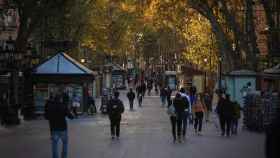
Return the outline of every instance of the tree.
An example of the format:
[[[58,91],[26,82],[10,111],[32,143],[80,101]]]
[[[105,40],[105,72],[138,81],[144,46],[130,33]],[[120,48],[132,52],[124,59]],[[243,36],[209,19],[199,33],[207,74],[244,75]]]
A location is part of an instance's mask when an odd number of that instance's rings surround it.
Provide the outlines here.
[[[26,1],[20,0],[11,0],[11,3],[14,3],[18,9],[20,26],[19,26],[17,39],[16,40],[16,50],[24,52],[26,51],[28,43],[28,41],[32,33],[33,33],[44,18],[42,17],[51,16],[56,16],[63,7],[65,4],[67,0],[57,0],[53,1],[45,0],[24,0]]]
[[[257,37],[255,29],[254,14],[254,10],[253,5],[255,4],[253,0],[227,0],[229,1],[221,0],[215,0],[217,1],[209,0],[200,0],[196,1],[192,0],[188,0],[189,4],[196,10],[210,21],[213,31],[216,36],[221,54],[224,58],[226,63],[231,63],[232,67],[229,69],[237,69],[245,66],[254,70],[256,67],[256,55],[260,52],[257,45]],[[246,21],[242,21],[240,13],[241,11],[245,11],[247,17]],[[231,48],[233,43],[236,48],[236,51]],[[247,30],[243,27],[245,22],[247,25]],[[241,61],[245,59],[245,65]]]

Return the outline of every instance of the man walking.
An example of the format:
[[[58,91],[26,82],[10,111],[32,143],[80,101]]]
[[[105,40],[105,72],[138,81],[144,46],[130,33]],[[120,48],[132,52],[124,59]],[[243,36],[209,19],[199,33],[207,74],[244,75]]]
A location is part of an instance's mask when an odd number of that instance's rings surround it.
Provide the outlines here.
[[[182,142],[181,138],[182,132],[182,124],[184,116],[184,114],[186,107],[184,101],[181,96],[180,93],[177,93],[173,101],[173,105],[175,109],[177,121],[177,131],[178,141],[181,142]]]
[[[203,101],[207,109],[206,114],[205,112],[206,116],[206,122],[209,122],[210,120],[210,115],[212,111],[212,97],[207,91],[204,95]]]
[[[50,130],[52,145],[52,157],[55,158],[59,158],[58,149],[58,144],[59,140],[61,140],[63,144],[62,153],[62,158],[67,158],[68,138],[67,126],[66,117],[73,119],[73,115],[70,112],[67,106],[63,101],[63,97],[60,95],[56,95],[54,99],[53,99],[52,95],[50,98],[47,102],[45,108],[45,117],[49,122]]]
[[[117,92],[114,92],[114,98],[113,98],[109,101],[108,108],[108,113],[110,121],[111,133],[112,139],[115,139],[116,136],[118,140],[119,139],[120,133],[120,128],[121,116],[124,111],[124,107],[123,103],[119,98],[119,92],[115,91]]]
[[[129,101],[130,106],[130,110],[133,110],[133,105],[135,97],[135,93],[133,91],[131,87],[130,90],[127,94],[127,97]]]
[[[165,106],[166,102],[166,98],[167,94],[165,86],[164,88],[163,86],[160,90],[160,95],[162,106],[163,108]]]
[[[186,132],[187,128],[188,117],[190,112],[191,112],[191,105],[190,98],[186,93],[185,89],[183,88],[180,89],[180,94],[183,99],[185,106],[185,108],[183,118],[183,138],[185,139]]]
[[[230,97],[227,93],[226,98],[227,99],[223,99],[221,96],[218,103],[217,110],[217,112],[219,116],[221,129],[222,131],[221,135],[224,136],[226,134],[229,138],[231,130],[231,126],[234,110],[233,104],[230,100]]]
[[[168,106],[171,105],[171,99],[172,91],[170,87],[168,85],[166,92],[166,97]]]

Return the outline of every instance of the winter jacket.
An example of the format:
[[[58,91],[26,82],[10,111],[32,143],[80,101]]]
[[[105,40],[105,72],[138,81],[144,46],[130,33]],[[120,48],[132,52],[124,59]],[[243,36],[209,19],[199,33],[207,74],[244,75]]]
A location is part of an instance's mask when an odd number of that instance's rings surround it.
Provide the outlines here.
[[[127,98],[130,100],[134,100],[135,98],[135,93],[133,92],[128,92],[127,94]]]
[[[195,114],[195,112],[206,112],[207,110],[206,106],[200,101],[198,101],[192,106],[192,110]]]
[[[217,112],[220,117],[233,118],[234,112],[234,108],[233,103],[229,100],[224,99],[220,99],[218,103],[217,110]]]
[[[119,119],[119,120],[121,119],[121,115],[124,111],[124,107],[123,102],[119,99],[114,98],[110,100],[107,108],[109,117],[111,119]]]
[[[178,119],[179,118],[183,117],[185,113],[185,110],[188,108],[185,103],[182,97],[178,98],[176,96],[173,100],[173,105],[175,109]]]
[[[52,131],[63,131],[67,130],[67,123],[65,118],[67,117],[71,119],[73,119],[73,115],[70,112],[67,106],[68,105],[63,104],[63,103],[56,100],[55,101],[49,100],[48,100],[45,106],[45,117],[49,122],[51,132]]]

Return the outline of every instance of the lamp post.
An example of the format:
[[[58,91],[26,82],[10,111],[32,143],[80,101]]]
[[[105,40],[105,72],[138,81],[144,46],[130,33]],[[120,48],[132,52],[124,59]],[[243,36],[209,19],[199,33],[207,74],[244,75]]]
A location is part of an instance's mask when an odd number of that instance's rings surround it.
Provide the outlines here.
[[[205,69],[204,83],[204,92],[206,92],[207,84],[207,70]],[[206,58],[204,58],[204,62],[206,66],[207,64],[208,59]]]
[[[218,60],[219,62],[219,84],[218,86],[219,90],[219,94],[221,92],[222,88],[222,57],[220,56]]]

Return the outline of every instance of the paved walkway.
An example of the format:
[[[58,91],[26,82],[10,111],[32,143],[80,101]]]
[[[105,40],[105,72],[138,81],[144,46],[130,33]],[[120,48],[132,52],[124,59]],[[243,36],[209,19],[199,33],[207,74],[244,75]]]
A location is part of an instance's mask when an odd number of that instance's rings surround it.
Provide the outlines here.
[[[241,131],[239,135],[229,138],[219,136],[218,129],[211,123],[204,125],[204,136],[196,136],[192,128],[189,128],[186,142],[181,144],[177,143],[173,145],[171,134],[171,129],[168,117],[166,113],[166,109],[160,106],[159,98],[154,96],[149,97],[145,97],[142,108],[136,108],[135,111],[129,112],[128,103],[123,92],[121,97],[125,99],[126,111],[123,117],[121,132],[121,139],[112,141],[110,137],[108,117],[100,114],[90,118],[86,118],[69,121],[69,158],[87,158],[91,157],[102,158],[181,158],[185,157],[194,158],[264,158],[264,138],[263,134],[253,133],[245,131]],[[0,128],[0,153],[2,158],[51,158],[51,153],[48,124],[46,120],[38,120],[36,121],[26,122],[17,127],[8,129]]]

